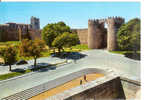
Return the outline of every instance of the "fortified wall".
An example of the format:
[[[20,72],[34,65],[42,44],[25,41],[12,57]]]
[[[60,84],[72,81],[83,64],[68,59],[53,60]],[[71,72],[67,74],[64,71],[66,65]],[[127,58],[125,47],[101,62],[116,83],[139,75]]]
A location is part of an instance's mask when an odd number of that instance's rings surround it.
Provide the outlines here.
[[[89,19],[88,22],[88,29],[74,29],[77,31],[80,41],[81,44],[88,44],[88,47],[92,49],[96,49],[107,48],[109,50],[116,50],[117,46],[117,39],[116,35],[118,30],[124,22],[124,18],[118,17],[109,17],[105,19]],[[107,28],[105,28],[105,25],[107,25]]]
[[[78,35],[80,42],[80,44],[88,44],[87,40],[88,34],[88,29],[87,28],[85,29],[72,29],[72,31],[76,32]]]
[[[92,49],[97,49],[104,48],[106,45],[106,39],[105,41],[106,37],[105,39],[107,32],[106,34],[106,29],[104,27],[104,22],[100,21],[102,20],[95,19],[93,20],[88,20],[88,47]]]
[[[10,26],[6,24],[4,25],[0,25],[0,41],[7,41],[18,40],[18,30],[13,29],[9,27]]]
[[[10,22],[5,24],[1,24],[0,27],[0,41],[16,41],[26,38],[33,39],[42,37],[40,36],[40,32],[41,34],[39,19],[35,17],[32,16],[31,19],[31,24],[15,23]]]
[[[109,17],[105,19],[89,19],[88,22],[88,29],[72,29],[72,31],[76,31],[78,35],[80,42],[80,44],[87,44],[89,48],[94,49],[102,49],[106,48],[111,51],[117,49],[117,39],[116,35],[118,30],[124,22],[124,19],[120,17]],[[41,34],[40,25],[39,19],[32,16],[31,19],[31,24],[22,24],[12,23],[8,23],[1,25],[0,26],[0,41],[15,41],[20,40],[26,38],[32,39],[32,40],[36,38],[41,38]],[[107,25],[107,28],[105,28],[105,25]]]

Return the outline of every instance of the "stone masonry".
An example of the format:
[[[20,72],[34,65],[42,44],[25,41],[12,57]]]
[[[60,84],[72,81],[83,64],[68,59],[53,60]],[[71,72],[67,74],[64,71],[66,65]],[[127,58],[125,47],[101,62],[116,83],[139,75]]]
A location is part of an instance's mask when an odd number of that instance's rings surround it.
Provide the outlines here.
[[[88,22],[88,29],[72,29],[75,30],[77,32],[80,42],[80,44],[87,44],[89,48],[94,49],[102,49],[107,48],[107,50],[112,51],[117,49],[117,39],[116,35],[118,30],[124,22],[124,18],[118,17],[109,17],[105,19],[89,19]],[[107,26],[105,29],[105,25],[107,25]]]
[[[106,22],[108,26],[107,31],[108,29],[107,42],[107,49],[111,51],[115,50],[117,47],[117,41],[116,34],[121,25],[124,23],[124,19],[119,17],[108,17],[110,18],[106,19]]]
[[[121,82],[119,77],[117,78],[116,78],[112,80],[105,83],[99,85],[93,88],[87,89],[87,90],[73,96],[67,99],[64,100],[118,100],[122,99],[120,100],[125,100],[125,96],[122,86]]]
[[[120,17],[109,17],[105,19],[89,19],[88,22],[88,29],[72,29],[72,31],[76,31],[78,35],[80,42],[80,44],[88,44],[88,47],[92,49],[102,49],[106,48],[110,51],[112,51],[117,49],[117,39],[116,35],[118,30],[123,23],[124,23],[124,19]],[[8,23],[0,25],[0,41],[15,41],[20,40],[24,38],[31,38],[29,39],[41,38],[40,22],[38,18],[32,16],[31,19],[31,24],[24,24],[12,23]],[[107,25],[107,28],[105,28],[105,25]]]
[[[36,38],[40,38],[41,37],[40,34],[41,33],[39,19],[35,17],[32,16],[31,19],[31,24],[15,23],[11,22],[4,24],[0,24],[0,41],[16,41],[26,38],[32,39]]]
[[[96,49],[105,48],[103,47],[107,45],[107,49],[111,51],[114,50],[116,50],[117,46],[117,41],[116,43],[117,37],[116,39],[116,34],[121,25],[124,23],[124,19],[120,17],[109,17],[106,19],[100,19],[88,20],[88,40],[87,38],[88,42],[88,47],[92,49]],[[104,27],[104,24],[107,24],[108,28],[107,29],[107,34]],[[107,37],[107,38],[104,37],[108,36]],[[107,39],[107,44],[106,42]]]
[[[105,32],[104,23],[105,22],[100,22],[102,21],[95,19],[97,20],[88,20],[88,47],[92,49],[97,49],[104,48],[105,42],[104,44],[105,39],[104,41],[105,38],[104,38],[106,34]]]

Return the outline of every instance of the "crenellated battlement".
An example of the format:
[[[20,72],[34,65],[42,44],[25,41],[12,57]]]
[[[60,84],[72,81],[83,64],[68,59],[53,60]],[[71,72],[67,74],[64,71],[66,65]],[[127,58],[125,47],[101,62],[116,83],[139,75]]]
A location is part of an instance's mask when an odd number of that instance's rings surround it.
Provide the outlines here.
[[[89,19],[88,22],[89,25],[93,25],[100,24],[99,19]]]
[[[113,23],[119,24],[124,23],[125,19],[121,17],[117,16],[112,16],[114,17],[110,17],[103,19],[90,19],[88,20],[88,24],[97,24],[106,23],[104,22],[108,23],[115,22]]]
[[[88,22],[89,25],[100,25],[105,23],[106,19],[89,19]]]
[[[108,17],[106,21],[107,21],[108,25],[110,23],[120,24],[123,24],[125,20],[124,18],[118,16],[114,16],[112,17]]]

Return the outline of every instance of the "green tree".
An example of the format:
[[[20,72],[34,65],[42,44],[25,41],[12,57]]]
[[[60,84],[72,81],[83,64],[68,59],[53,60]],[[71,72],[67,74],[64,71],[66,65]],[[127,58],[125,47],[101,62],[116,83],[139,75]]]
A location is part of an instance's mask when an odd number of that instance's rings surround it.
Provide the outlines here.
[[[56,37],[64,33],[65,32],[71,32],[70,27],[68,26],[63,22],[57,22],[59,23],[54,23],[46,25],[43,29],[42,32],[42,37],[43,39],[50,48],[53,47],[52,43],[55,39]]]
[[[15,63],[16,61],[17,55],[17,51],[15,47],[13,46],[9,46],[5,47],[0,50],[0,54],[1,56],[4,60],[5,64],[8,64],[9,66],[9,71],[11,71],[11,65]]]
[[[36,62],[37,58],[39,58],[41,56],[41,52],[43,52],[45,47],[45,42],[42,40],[38,39],[32,40],[31,40],[26,39],[22,40],[22,42],[20,46],[20,52],[21,56],[29,57],[33,57],[34,59],[34,66],[36,66]]]
[[[66,32],[64,32],[64,33],[60,35],[55,38],[52,44],[54,47],[58,48],[59,53],[61,50],[61,49],[64,50],[63,47],[70,47],[75,45],[78,44],[79,40],[77,34]]]
[[[134,19],[133,19],[127,22],[126,24],[122,25],[118,31],[117,37],[118,47],[120,50],[131,50],[133,51],[140,50],[140,19],[136,18]]]

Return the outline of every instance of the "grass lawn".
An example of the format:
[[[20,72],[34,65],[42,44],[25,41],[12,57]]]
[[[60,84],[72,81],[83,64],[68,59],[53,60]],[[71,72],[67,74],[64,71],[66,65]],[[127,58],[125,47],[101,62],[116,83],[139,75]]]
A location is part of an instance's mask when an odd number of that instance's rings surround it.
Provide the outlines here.
[[[82,45],[84,44],[80,45],[72,46],[72,48],[64,48],[64,51],[67,52],[78,52],[88,50],[90,50],[87,45]],[[41,53],[43,55],[40,57],[48,57],[52,54],[50,53],[53,53],[53,50],[50,50],[46,49],[45,51]],[[19,57],[19,55],[17,60],[23,59],[26,60],[30,60],[34,58],[30,57]],[[59,50],[55,49],[56,52],[59,52],[57,51]]]
[[[118,54],[122,54],[123,55],[127,53],[134,53],[134,51],[109,51],[109,52]],[[140,53],[140,51],[138,51],[135,53]]]
[[[140,51],[136,51],[136,53],[133,51],[109,51],[112,53],[120,54],[124,55],[124,56],[129,58],[132,59],[136,60],[140,60],[141,56],[141,52]]]
[[[18,41],[9,41],[5,42],[0,42],[0,47],[4,47],[8,45],[18,45],[22,42]]]
[[[29,70],[27,70],[23,72],[14,72],[6,74],[0,75],[0,80],[3,80],[8,79],[13,77],[18,76],[31,72],[31,70],[27,69]]]

